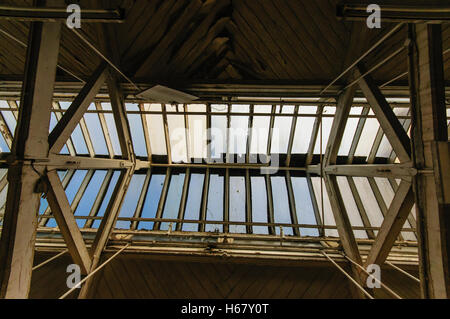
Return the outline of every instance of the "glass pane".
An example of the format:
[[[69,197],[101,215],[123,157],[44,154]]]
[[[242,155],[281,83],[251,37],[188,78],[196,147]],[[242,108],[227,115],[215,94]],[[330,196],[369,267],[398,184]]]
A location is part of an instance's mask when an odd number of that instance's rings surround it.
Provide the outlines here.
[[[115,171],[112,176],[106,193],[101,205],[100,206],[97,216],[103,216],[111,199],[113,193],[119,177],[120,176],[120,172],[119,171]],[[92,228],[98,228],[101,222],[101,220],[95,220],[93,224],[92,223]]]
[[[210,174],[210,182],[208,194],[207,213],[206,219],[209,221],[223,221],[223,209],[224,187],[224,177],[217,174]],[[224,227],[220,224],[206,224],[205,230],[212,232],[216,231],[222,232]]]
[[[242,176],[230,176],[230,188],[229,218],[230,221],[236,221],[245,222],[246,208],[246,199],[245,178]],[[246,229],[245,225],[230,225],[229,230],[232,233],[246,233]]]
[[[207,158],[207,130],[206,115],[188,115],[189,131],[189,142],[190,148],[189,150],[191,158],[198,159]],[[207,106],[200,104],[187,105],[189,112],[205,112]]]
[[[183,174],[172,173],[166,200],[163,212],[163,218],[168,219],[178,219],[178,214],[185,176],[184,172]],[[170,222],[162,222],[160,228],[162,230],[168,230]],[[172,230],[175,230],[176,223],[172,223]]]
[[[376,118],[367,118],[357,147],[355,152],[355,156],[367,157],[369,154],[373,145],[375,138],[379,128],[379,124]],[[369,113],[369,115],[374,115],[372,109]]]
[[[71,204],[83,181],[87,173],[87,170],[76,170],[71,179],[65,190],[66,195],[69,202]],[[53,218],[48,220],[48,222],[46,226],[49,227],[57,227],[56,220]],[[83,221],[79,221],[81,222],[77,224],[79,225],[84,225]]]
[[[84,117],[91,139],[94,149],[95,155],[108,155],[108,151],[107,148],[106,143],[99,119],[98,114],[92,113],[85,113]]]
[[[211,119],[211,157],[217,159],[222,157],[226,152],[227,117],[225,116],[212,116]]]
[[[137,205],[142,189],[146,176],[145,174],[134,174],[132,177],[125,196],[119,215],[119,217],[132,217],[134,216]],[[131,222],[129,221],[118,220],[115,226],[116,228],[127,229],[131,228]]]
[[[77,155],[88,154],[88,151],[84,137],[81,130],[80,125],[77,125],[73,132],[71,136],[75,149],[75,151]]]
[[[266,154],[267,152],[268,137],[269,133],[270,120],[270,116],[254,116],[253,120],[253,124],[251,137],[250,152],[252,154]],[[255,108],[256,111],[256,105]]]
[[[320,153],[324,154],[326,149],[331,129],[334,118],[332,117],[323,117],[322,120],[321,124],[322,134],[322,146],[320,143],[320,128],[318,132],[314,150],[313,154],[320,154]],[[330,115],[335,113],[335,107],[324,107],[323,112],[324,115]]]
[[[285,177],[277,176],[272,176],[271,179],[272,187],[272,191],[274,210],[274,219],[275,223],[292,224],[290,213],[289,203],[286,184]],[[283,227],[284,235],[293,235],[293,231],[292,227]],[[280,227],[275,227],[276,234],[280,234]]]
[[[283,154],[287,153],[289,138],[292,122],[292,117],[288,116],[277,116],[275,119],[272,137],[271,154]],[[293,114],[294,110],[294,106],[288,105],[284,105],[281,114]]]
[[[300,115],[297,119],[297,123],[296,125],[292,151],[293,154],[306,154],[308,150],[309,145],[315,120],[315,117],[303,117]],[[316,114],[317,107],[301,106],[299,108],[299,114]]]
[[[163,186],[166,174],[152,174],[151,177],[146,197],[144,203],[141,218],[155,218]],[[151,230],[153,227],[154,222],[138,222],[138,229],[142,229]]]
[[[186,132],[184,120],[184,115],[167,115],[167,119],[169,132],[172,160],[174,162],[187,162],[187,151]]]
[[[358,226],[359,228],[364,226],[358,209],[353,197],[351,190],[346,177],[337,176],[337,180],[339,187],[349,219],[352,227]],[[354,234],[356,238],[368,239],[366,231],[362,230],[354,230]]]
[[[309,190],[306,177],[291,177],[292,184],[294,195],[296,207],[298,222],[300,224],[317,225],[317,222],[314,213],[313,207]],[[314,228],[300,228],[300,232],[302,236],[318,236],[319,234],[318,229]]]
[[[251,176],[251,188],[252,210],[252,218],[253,222],[261,222],[268,223],[267,200],[267,195],[265,179],[264,177],[254,176],[256,177]],[[253,226],[253,232],[256,234],[268,234],[268,226]]]
[[[348,118],[341,144],[339,150],[338,155],[341,156],[345,156],[349,153],[357,127],[358,123],[360,119],[358,118]],[[352,107],[350,111],[351,116],[352,115],[361,115],[363,108],[361,107]]]
[[[107,171],[103,170],[97,170],[94,174],[89,183],[78,205],[74,214],[76,216],[88,216],[91,210],[93,204],[97,196],[103,181],[106,175]],[[82,219],[77,219],[77,223],[80,228],[84,226],[86,220]]]
[[[147,157],[147,154],[146,145],[142,124],[141,115],[137,114],[128,114],[127,116],[129,121],[131,136],[133,144],[134,150],[137,156],[140,156]]]
[[[152,154],[157,155],[167,155],[167,151],[166,147],[163,118],[161,114],[147,114],[146,116],[147,124],[149,132],[150,142]],[[144,104],[145,111],[157,111],[161,112],[162,110],[160,104]]]
[[[324,222],[325,226],[334,226],[336,225],[333,213],[332,212],[331,206],[324,182],[320,177],[311,177],[312,182],[319,210],[320,216],[324,216]],[[325,229],[325,236],[334,237],[339,237],[336,229]],[[323,192],[323,214],[322,211],[322,194],[321,189]],[[322,190],[321,188],[321,182],[322,183]]]
[[[104,115],[108,132],[110,137],[113,148],[114,154],[117,155],[122,155],[116,127],[113,114],[109,113],[104,113]],[[110,103],[101,103],[102,109],[111,111],[111,107]]]
[[[202,200],[202,195],[204,179],[204,174],[191,174],[187,200],[185,212],[184,219],[189,220],[197,220],[199,219]],[[184,231],[198,231],[198,224],[184,223],[182,229]]]
[[[380,210],[379,206],[371,188],[367,178],[363,177],[354,177],[354,179],[357,189],[362,201],[372,227],[380,227],[382,223],[384,218]],[[379,231],[374,231],[375,236]]]
[[[247,143],[248,125],[248,116],[231,116],[230,121],[229,139],[229,143],[228,150],[230,154],[246,154]],[[232,112],[237,113],[249,113],[249,105],[232,105]]]

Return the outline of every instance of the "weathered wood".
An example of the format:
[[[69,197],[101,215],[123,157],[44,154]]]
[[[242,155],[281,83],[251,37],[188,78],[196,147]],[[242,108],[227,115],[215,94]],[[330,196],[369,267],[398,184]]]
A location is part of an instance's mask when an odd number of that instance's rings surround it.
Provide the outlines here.
[[[410,139],[409,138],[392,109],[370,75],[367,75],[359,80],[359,84],[361,89],[371,106],[385,134],[399,158],[401,162],[406,162],[410,161],[411,153]],[[361,75],[366,73],[364,66],[360,64],[355,72],[355,76],[360,77]]]
[[[95,270],[100,260],[101,255],[113,229],[116,222],[129,184],[133,173],[133,169],[125,169],[127,170],[122,170],[118,179],[113,193],[97,232],[93,243],[90,250],[90,255],[92,259],[91,267],[89,272]],[[90,278],[82,287],[78,297],[83,300],[89,292],[92,281]]]
[[[357,263],[362,265],[362,260],[354,234],[344,203],[344,201],[340,192],[336,176],[325,174],[324,180],[326,189],[333,214],[336,223],[337,229],[345,254]],[[351,266],[353,277],[358,283],[362,284],[362,277],[358,268],[351,264]],[[363,297],[359,292],[357,296]]]
[[[386,259],[400,233],[402,228],[405,223],[414,203],[414,197],[410,182],[402,181],[387,212],[374,243],[365,262],[365,265],[375,264],[382,265]]]
[[[79,266],[82,273],[86,274],[89,272],[91,264],[91,259],[76,221],[62,184],[56,171],[51,171],[46,174],[47,194],[47,199],[53,215],[54,216],[58,226],[75,264]]]
[[[92,75],[73,102],[52,131],[49,136],[49,141],[50,153],[59,153],[62,148],[78,124],[91,103],[93,102],[94,98],[99,91],[105,80],[106,70],[107,65],[106,62],[102,62],[97,69]]]
[[[350,111],[353,103],[353,99],[356,91],[356,86],[353,85],[347,89],[339,96],[336,109],[336,113],[334,119],[330,132],[328,142],[326,148],[325,154],[323,158],[323,164],[325,167],[331,164],[336,164],[338,153],[342,140]]]
[[[404,177],[410,177],[414,176],[418,171],[415,169],[409,164],[370,164],[334,165],[330,165],[324,168],[324,173],[332,175],[363,177],[397,177],[395,178]],[[318,172],[317,166],[313,166],[307,169],[311,172]]]
[[[0,266],[0,298],[24,298],[28,296],[31,279],[37,223],[37,213],[39,208],[40,194],[35,189],[44,168],[39,168],[35,171],[32,166],[21,161],[27,158],[45,158],[48,154],[48,143],[47,139],[51,114],[50,110],[58,56],[61,27],[59,23],[45,23],[37,22],[31,24],[30,28],[24,79],[22,90],[18,124],[13,143],[11,153],[18,162],[8,168],[8,179],[9,183],[5,213],[0,243],[0,258],[2,262]]]
[[[409,26],[409,36],[412,42],[409,52],[409,77],[411,94],[412,134],[414,149],[413,159],[418,170],[418,174],[414,181],[414,189],[416,204],[417,224],[419,247],[419,265],[422,293],[423,298],[450,298],[450,281],[448,257],[450,249],[450,221],[448,197],[442,196],[450,181],[443,178],[440,162],[446,159],[440,156],[436,146],[448,144],[448,133],[445,102],[442,39],[441,25],[418,24]],[[448,145],[445,152],[448,159]],[[426,171],[433,172],[427,175]]]

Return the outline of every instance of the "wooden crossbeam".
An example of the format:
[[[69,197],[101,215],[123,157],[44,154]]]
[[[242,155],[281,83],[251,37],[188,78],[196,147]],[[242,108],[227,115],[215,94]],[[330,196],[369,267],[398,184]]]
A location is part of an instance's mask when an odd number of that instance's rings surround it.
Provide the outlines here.
[[[338,99],[335,116],[330,133],[324,157],[323,162],[325,166],[336,163],[338,153],[344,133],[351,107],[352,107],[354,95],[356,90],[356,86],[351,86],[342,93]]]
[[[94,72],[90,78],[59,121],[50,134],[48,139],[49,141],[50,153],[59,153],[62,148],[78,124],[99,91],[105,80],[106,69],[107,65],[106,62],[102,62]]]
[[[362,260],[354,234],[344,203],[344,201],[340,192],[336,176],[325,174],[324,180],[334,218],[336,223],[337,229],[345,254],[357,263],[361,265],[362,264]],[[362,283],[362,277],[358,268],[353,265],[351,265],[353,277],[357,282]],[[363,297],[363,296],[358,293],[358,296]]]
[[[86,274],[89,272],[91,264],[91,259],[87,248],[85,244],[81,233],[74,217],[74,215],[61,182],[56,171],[51,171],[46,174],[47,194],[47,200],[62,235],[68,248],[70,254],[75,264],[79,265],[82,273]]]
[[[385,134],[401,162],[409,162],[411,159],[411,152],[410,139],[395,114],[371,76],[372,75],[367,75],[359,80],[359,85],[363,93],[368,101],[378,120],[381,127],[382,127]],[[366,73],[366,70],[362,64],[357,67],[356,74],[357,78]]]
[[[344,176],[367,177],[383,177],[387,178],[392,177],[411,177],[417,174],[417,170],[412,167],[411,164],[360,164],[362,165],[355,164],[350,165],[330,165],[324,168],[324,173],[326,174]],[[313,168],[311,166],[311,171]]]
[[[111,69],[107,76],[107,81],[112,110],[113,111],[114,119],[118,135],[118,137],[123,158],[128,159],[134,158],[134,154],[132,142],[131,135],[126,114],[125,106],[118,81],[112,70]]]
[[[383,222],[373,245],[365,262],[365,265],[375,264],[382,265],[386,259],[400,233],[402,228],[406,221],[410,213],[414,203],[414,198],[411,183],[407,181],[402,180],[398,189],[384,218]]]
[[[99,227],[90,251],[90,255],[92,259],[91,267],[89,272],[94,271],[98,264],[99,264],[101,255],[114,227],[130,181],[133,174],[133,169],[125,169],[127,170],[122,170],[119,177],[107,208]],[[90,278],[81,289],[78,298],[82,299],[87,297],[92,281]]]

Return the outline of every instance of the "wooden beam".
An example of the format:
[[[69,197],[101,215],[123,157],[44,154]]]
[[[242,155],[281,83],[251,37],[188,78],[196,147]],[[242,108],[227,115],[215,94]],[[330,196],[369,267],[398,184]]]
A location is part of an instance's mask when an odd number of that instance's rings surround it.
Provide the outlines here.
[[[336,223],[337,229],[342,246],[345,253],[348,256],[357,263],[361,265],[362,261],[356,240],[353,231],[345,206],[344,201],[340,192],[336,176],[325,174],[324,179],[325,185],[328,195],[334,218]],[[358,283],[362,284],[362,277],[358,268],[351,264],[351,266],[353,277]],[[358,296],[363,297],[360,293]]]
[[[373,245],[365,262],[365,265],[375,264],[382,265],[388,256],[406,221],[408,216],[410,213],[414,203],[414,198],[411,183],[407,181],[402,180],[398,189],[384,218],[383,222]]]
[[[62,184],[56,171],[49,171],[46,176],[47,192],[47,200],[62,235],[74,262],[76,264],[80,267],[82,273],[86,274],[89,272],[91,264],[91,259],[76,221]]]
[[[95,71],[67,110],[51,132],[48,138],[50,150],[50,153],[59,153],[70,136],[78,124],[91,103],[93,102],[95,97],[104,83],[105,79],[107,63],[106,62],[102,62]]]
[[[354,164],[350,165],[330,165],[324,168],[325,174],[343,176],[368,177],[386,177],[384,178],[394,177],[398,178],[405,177],[410,177],[414,176],[418,171],[412,167],[411,168],[411,164],[374,164]],[[312,172],[317,171],[317,167],[311,167],[308,169]]]
[[[107,78],[108,89],[116,127],[121,150],[123,158],[128,159],[134,158],[134,153],[129,125],[122,93],[121,94],[119,83],[117,77],[113,74],[111,69],[108,73]]]
[[[397,117],[370,75],[367,75],[359,80],[359,85],[368,102],[369,102],[379,122],[379,123],[401,162],[406,162],[410,161],[411,153],[410,139],[400,123]],[[355,72],[357,77],[359,77],[367,72],[364,67],[361,63]]]
[[[113,170],[108,170],[104,178],[94,202],[89,213],[89,216],[97,216],[98,212],[103,201],[105,197],[113,175]],[[87,219],[85,223],[84,228],[91,228],[94,221],[93,219]]]
[[[335,115],[326,148],[325,154],[323,160],[323,164],[325,167],[331,164],[336,164],[338,153],[344,133],[348,118],[353,102],[356,90],[356,86],[354,85],[344,91],[339,97]]]
[[[29,292],[34,253],[34,246],[38,221],[37,216],[40,200],[40,193],[36,192],[35,188],[45,167],[35,169],[30,165],[23,162],[24,158],[45,158],[48,154],[48,134],[55,76],[60,43],[61,25],[57,23],[45,23],[37,22],[30,25],[27,53],[18,122],[12,147],[11,154],[18,161],[8,169],[8,179],[9,183],[5,213],[0,242],[0,298],[26,298]]]
[[[291,176],[289,171],[286,171],[285,179],[287,190],[289,206],[291,221],[294,224],[298,224],[297,210],[295,201],[294,192],[292,184]],[[300,231],[298,227],[293,227],[294,236],[299,236],[301,235]]]
[[[66,144],[70,155],[72,156],[76,156],[76,151],[72,140],[71,137],[69,137]],[[61,107],[58,101],[53,101],[53,108],[56,110],[61,110]],[[57,121],[59,121],[62,119],[63,113],[61,112],[54,112],[55,118],[56,116]]]
[[[444,74],[442,42],[442,29],[440,25],[417,24],[409,26],[408,31],[411,42],[408,59],[410,88],[411,92],[412,134],[414,149],[413,159],[418,170],[418,174],[413,182],[416,205],[417,224],[419,247],[419,269],[422,294],[423,298],[450,298],[450,275],[448,257],[450,249],[450,203],[448,197],[443,196],[448,188],[450,181],[443,178],[442,165],[447,157],[447,165],[444,169],[448,171],[448,132],[446,114],[444,83]]]
[[[101,255],[114,227],[127,190],[134,171],[133,169],[125,169],[127,170],[122,170],[119,177],[107,208],[99,227],[90,251],[92,262],[89,272],[95,270],[100,260]],[[80,299],[85,299],[89,291],[93,280],[88,280],[82,288],[78,297]]]
[[[59,21],[60,22],[66,22],[70,14],[65,8],[54,8],[32,7],[8,6],[2,5],[0,8],[0,19],[11,19],[17,21],[28,21],[51,22]],[[83,8],[82,17],[82,23],[122,23],[125,21],[124,17],[124,13],[120,8],[114,9],[97,9],[95,10]]]

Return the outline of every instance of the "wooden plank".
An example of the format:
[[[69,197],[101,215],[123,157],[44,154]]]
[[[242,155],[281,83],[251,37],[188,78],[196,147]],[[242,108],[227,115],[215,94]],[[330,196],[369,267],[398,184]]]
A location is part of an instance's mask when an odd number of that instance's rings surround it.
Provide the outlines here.
[[[68,200],[62,184],[56,171],[49,171],[46,176],[46,182],[48,187],[47,194],[47,199],[57,223],[74,263],[78,265],[82,273],[86,274],[89,272],[91,264],[91,259],[85,244],[81,233],[78,227]]]
[[[173,43],[177,37],[186,32],[186,26],[191,20],[202,6],[202,2],[199,0],[192,0],[194,1],[189,1],[189,3],[180,16],[171,26],[169,30],[158,44],[154,49],[145,59],[141,64],[135,73],[135,77],[143,76],[150,72],[156,72],[155,68],[158,68],[157,64],[159,63],[160,59],[162,59],[164,54],[167,54],[167,50]]]
[[[134,158],[134,153],[129,125],[128,120],[126,114],[125,106],[122,93],[120,91],[120,86],[117,77],[113,74],[111,69],[106,77],[110,99],[119,141],[122,155],[122,157],[126,159],[130,159]]]
[[[442,178],[439,162],[444,158],[438,158],[439,152],[436,151],[436,144],[448,143],[443,66],[442,30],[440,25],[416,24],[418,25],[410,25],[408,31],[412,44],[409,49],[409,78],[411,95],[412,135],[414,146],[414,160],[419,173],[413,181],[416,205],[418,241],[419,245],[419,264],[422,298],[450,298],[450,275],[448,257],[450,249],[450,218],[449,211],[450,203],[444,200],[444,184],[448,185],[449,181]],[[426,174],[428,170],[433,174]]]
[[[324,172],[331,175],[363,177],[383,177],[387,178],[391,177],[400,178],[407,178],[416,175],[417,170],[413,168],[408,164],[354,164],[348,165],[330,165],[324,168]],[[318,169],[317,167],[314,166],[309,169],[313,171]]]
[[[69,137],[66,144],[67,147],[70,155],[72,156],[76,156],[76,151],[71,137]],[[53,101],[53,108],[56,110],[61,110],[61,107],[58,101]],[[56,116],[57,121],[60,121],[63,115],[62,112],[54,112],[55,118]]]
[[[327,166],[331,164],[336,164],[338,153],[342,140],[347,122],[349,113],[352,106],[354,97],[356,90],[356,86],[352,86],[347,89],[339,96],[337,104],[336,111],[326,148],[325,154],[323,160],[324,165]]]
[[[360,254],[349,218],[344,203],[344,201],[339,190],[336,176],[326,174],[324,178],[325,184],[333,214],[342,246],[346,255],[357,263],[362,265],[362,260]],[[358,269],[353,264],[351,266],[353,277],[357,282],[362,283],[362,278]],[[357,295],[361,297],[363,296],[361,292],[357,292]]]
[[[21,161],[27,158],[45,158],[48,154],[48,132],[51,113],[50,108],[52,101],[53,92],[60,41],[61,27],[60,23],[45,23],[37,22],[30,25],[27,53],[27,59],[24,71],[24,77],[19,114],[19,118],[11,153],[20,162],[8,168],[8,179],[9,183],[6,206],[0,242],[0,258],[2,262],[0,266],[0,298],[26,298],[29,292],[34,253],[34,247],[37,225],[37,215],[40,199],[40,193],[35,192],[35,187],[44,169],[43,167],[37,169],[38,175],[31,165],[26,165]]]
[[[114,150],[109,130],[107,124],[105,116],[106,115],[100,112],[98,114],[98,115],[100,123],[105,140],[109,156],[109,158],[113,159],[115,154],[114,155]],[[97,102],[95,102],[95,106],[97,111],[101,111],[103,110],[101,103]]]
[[[90,254],[92,258],[92,262],[90,272],[96,268],[100,260],[101,254],[105,247],[116,222],[129,184],[134,171],[135,170],[128,168],[130,169],[122,170],[118,179],[113,193],[97,232],[93,243],[91,247]],[[86,298],[92,284],[92,276],[85,283],[82,287],[78,298],[81,299]]]
[[[378,119],[379,123],[401,162],[409,162],[411,159],[411,151],[410,140],[395,114],[371,76],[367,75],[359,80],[359,84],[362,91],[371,106],[373,111]],[[359,65],[355,73],[356,78],[361,76],[367,72],[363,65]]]
[[[383,222],[373,245],[365,262],[365,266],[372,264],[382,265],[388,256],[405,223],[414,203],[414,198],[411,183],[406,181],[402,180],[398,189],[384,218]]]
[[[48,137],[50,150],[51,153],[59,153],[88,108],[99,91],[105,80],[106,69],[107,65],[106,62],[102,62],[92,75],[60,120],[56,125]]]

